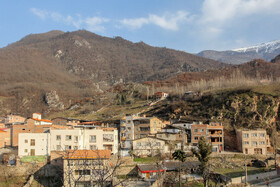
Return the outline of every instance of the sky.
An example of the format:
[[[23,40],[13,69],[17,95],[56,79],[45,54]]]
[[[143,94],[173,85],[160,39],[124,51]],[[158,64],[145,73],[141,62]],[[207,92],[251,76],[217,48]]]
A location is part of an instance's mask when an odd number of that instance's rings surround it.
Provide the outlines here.
[[[152,46],[165,47],[188,52],[195,53],[205,50],[227,50],[249,46],[280,39],[280,0],[78,0],[49,0],[45,1],[31,0],[19,1],[21,0],[0,0],[0,47],[4,47],[19,40],[29,34],[42,33],[54,30],[60,30],[66,32],[84,29],[103,36],[112,37],[119,36],[133,42],[138,42],[142,41]]]

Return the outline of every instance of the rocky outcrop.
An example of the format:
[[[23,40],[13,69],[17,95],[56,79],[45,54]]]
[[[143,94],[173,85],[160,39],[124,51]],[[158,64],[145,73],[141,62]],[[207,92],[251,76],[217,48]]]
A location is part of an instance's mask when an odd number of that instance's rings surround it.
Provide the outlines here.
[[[45,95],[44,99],[46,103],[51,109],[55,109],[62,110],[64,109],[64,105],[59,99],[59,97],[55,90],[49,92],[48,91]]]

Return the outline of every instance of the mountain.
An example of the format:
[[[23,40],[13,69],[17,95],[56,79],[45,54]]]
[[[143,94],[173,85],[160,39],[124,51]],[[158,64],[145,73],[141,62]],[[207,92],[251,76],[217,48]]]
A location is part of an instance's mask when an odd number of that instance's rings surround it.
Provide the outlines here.
[[[208,50],[202,51],[196,55],[226,63],[235,64],[239,64],[247,62],[254,59],[263,59],[267,61],[271,61],[274,57],[280,53],[280,40],[276,40],[271,42],[261,44],[254,46],[236,49],[224,51],[220,51]]]
[[[226,83],[227,84],[231,84],[237,82],[239,83],[236,85],[244,85],[246,81],[251,83],[251,84],[259,82],[263,82],[267,83],[269,81],[278,80],[280,77],[280,54],[269,62],[261,59],[256,59],[249,62],[237,65],[226,67],[222,69],[216,70],[208,70],[204,72],[187,72],[179,74],[169,79],[156,81],[151,81],[145,82],[150,85],[153,85],[157,87],[163,87],[161,86],[171,87],[177,84],[179,86],[189,86],[193,83],[194,90],[199,84],[199,82],[206,87],[211,87],[210,81],[213,84],[218,84],[221,86],[227,87]]]
[[[153,47],[141,42],[137,43],[133,43],[120,37],[111,38],[100,36],[84,30],[72,32],[52,31],[40,34],[31,34],[12,44],[4,48],[0,49],[0,113],[15,112],[23,112],[27,113],[36,112],[48,112],[51,110],[61,110],[62,106],[69,107],[77,100],[88,97],[93,97],[97,96],[95,100],[99,99],[97,95],[106,92],[112,85],[122,82],[140,82],[166,79],[183,72],[187,72],[204,71],[210,69],[218,69],[225,66],[225,64],[215,61],[180,51],[165,48]],[[49,95],[60,104],[53,104],[54,101],[49,101]],[[50,108],[50,102],[52,106],[60,106],[59,108]]]

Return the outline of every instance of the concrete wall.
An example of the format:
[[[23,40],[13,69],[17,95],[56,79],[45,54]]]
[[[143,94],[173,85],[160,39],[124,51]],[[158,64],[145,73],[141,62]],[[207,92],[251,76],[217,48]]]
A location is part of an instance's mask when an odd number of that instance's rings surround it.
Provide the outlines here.
[[[115,130],[105,130],[101,129],[71,129],[65,130],[63,129],[51,130],[51,150],[53,151],[61,151],[68,149],[81,149],[85,149],[89,150],[92,149],[96,149],[100,150],[107,149],[108,147],[112,148],[111,152],[114,154],[118,152],[118,132],[115,128]],[[103,137],[112,137],[114,141],[105,141],[107,140]],[[90,141],[91,136],[95,136],[95,142]],[[66,136],[71,136],[71,139],[66,139]],[[60,139],[56,138],[60,135]],[[58,150],[58,147],[62,147],[60,148],[62,149]]]
[[[21,133],[20,132],[19,137],[18,156],[30,156],[31,154],[31,149],[34,149],[35,151],[35,156],[49,156],[50,154],[50,134],[48,133]],[[35,145],[31,145],[31,140],[34,139],[35,141]]]
[[[22,125],[13,125],[11,130],[12,130],[11,134],[12,146],[18,146],[18,135],[21,133],[42,133],[47,129],[51,128],[52,125],[35,125],[35,120],[31,119],[28,119],[26,124]]]
[[[266,130],[258,129],[260,130],[245,130],[243,131],[239,130],[237,131],[238,149],[240,151],[247,154],[255,154],[255,151],[253,150],[257,149],[255,148],[262,149],[262,154],[265,155],[267,154],[267,147],[269,147],[270,146],[269,137],[266,132]],[[257,143],[257,145],[253,145],[253,141]],[[253,136],[253,134],[255,134],[258,136]],[[262,134],[265,136],[260,136]],[[244,150],[248,150],[247,152]],[[264,144],[260,144],[263,143],[264,141]],[[248,136],[245,136],[246,135]]]
[[[277,171],[270,171],[272,172],[261,173],[252,175],[248,175],[247,178],[247,182],[253,181],[256,180],[264,180],[264,182],[266,178],[271,177],[277,176]],[[245,182],[245,178],[244,176],[242,177],[232,178],[232,184],[238,184],[243,183]]]

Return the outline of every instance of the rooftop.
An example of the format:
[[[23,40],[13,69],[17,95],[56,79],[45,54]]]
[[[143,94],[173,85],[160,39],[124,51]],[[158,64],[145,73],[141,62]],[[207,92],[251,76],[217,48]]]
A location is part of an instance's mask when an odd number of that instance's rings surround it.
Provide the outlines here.
[[[64,159],[107,159],[111,158],[111,151],[109,150],[69,150],[65,155],[63,158]]]

